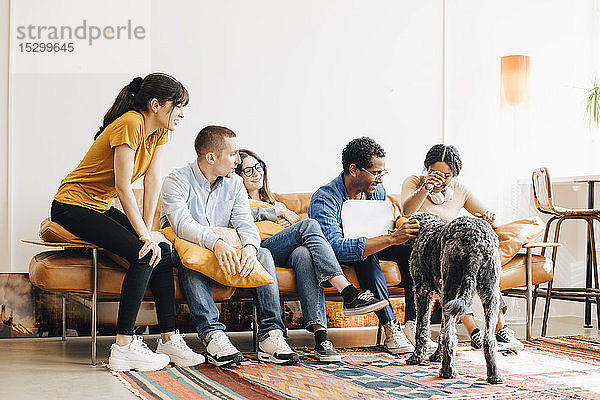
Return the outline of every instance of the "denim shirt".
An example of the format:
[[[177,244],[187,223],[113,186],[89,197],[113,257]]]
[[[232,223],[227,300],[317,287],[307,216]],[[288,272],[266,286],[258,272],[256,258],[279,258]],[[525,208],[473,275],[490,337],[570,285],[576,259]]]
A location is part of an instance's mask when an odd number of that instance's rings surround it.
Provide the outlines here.
[[[363,254],[366,242],[366,237],[355,238],[351,239],[343,237],[341,214],[343,202],[349,199],[343,180],[343,172],[329,183],[319,188],[312,196],[308,210],[309,217],[318,221],[326,238],[330,243],[336,255],[337,259],[341,262],[364,260]],[[382,184],[379,184],[372,195],[366,195],[366,200],[386,200],[386,191]]]
[[[212,189],[208,181],[195,161],[186,166],[172,171],[165,179],[161,192],[161,226],[171,226],[174,230],[178,237],[198,244],[213,251],[215,243],[220,237],[208,227],[233,227],[240,237],[243,246],[250,244],[260,249],[260,236],[250,211],[247,192],[243,184],[243,179],[234,173],[230,178],[218,177]]]

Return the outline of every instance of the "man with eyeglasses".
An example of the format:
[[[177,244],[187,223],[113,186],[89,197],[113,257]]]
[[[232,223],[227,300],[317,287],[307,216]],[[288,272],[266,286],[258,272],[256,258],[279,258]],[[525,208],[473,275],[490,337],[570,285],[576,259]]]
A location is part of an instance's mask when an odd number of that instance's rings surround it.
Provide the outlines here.
[[[360,285],[363,290],[369,290],[379,299],[389,299],[386,280],[378,260],[388,260],[397,262],[402,278],[402,282],[405,292],[405,320],[415,319],[416,311],[414,301],[413,284],[408,268],[408,261],[410,254],[410,247],[400,245],[417,235],[419,228],[418,222],[413,220],[405,222],[402,226],[388,234],[372,238],[363,237],[354,239],[344,238],[341,223],[341,211],[344,201],[351,199],[378,200],[386,200],[386,192],[382,182],[387,172],[385,168],[385,150],[372,139],[367,137],[360,137],[349,142],[342,152],[343,171],[334,180],[318,189],[313,195],[308,210],[309,217],[318,220],[325,236],[329,241],[339,261],[354,268]],[[384,344],[385,348],[392,354],[408,353],[414,351],[414,346],[407,340],[400,323],[396,320],[391,304],[375,313],[384,329],[386,338]]]

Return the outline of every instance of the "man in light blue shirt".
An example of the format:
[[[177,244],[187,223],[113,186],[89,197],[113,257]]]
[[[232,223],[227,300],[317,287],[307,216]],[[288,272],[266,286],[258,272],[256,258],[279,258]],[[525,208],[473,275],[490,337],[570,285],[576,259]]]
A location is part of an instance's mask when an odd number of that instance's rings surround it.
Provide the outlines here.
[[[245,277],[250,275],[259,263],[270,273],[274,280],[273,284],[261,286],[255,289],[255,299],[258,311],[259,339],[259,360],[289,365],[298,361],[298,355],[290,349],[283,336],[284,325],[280,305],[278,284],[273,260],[269,250],[260,247],[260,236],[250,211],[247,194],[243,181],[234,171],[240,160],[236,136],[228,127],[208,126],[201,130],[194,141],[198,159],[182,168],[174,170],[164,181],[161,194],[161,226],[171,226],[179,237],[198,244],[214,252],[220,266],[225,273]],[[208,361],[219,366],[241,361],[242,355],[230,342],[224,331],[225,327],[219,320],[219,313],[212,296],[209,277],[180,265],[179,270],[180,285],[189,307],[195,327],[206,348]],[[239,256],[233,248],[210,227],[232,227],[237,231],[243,246]]]

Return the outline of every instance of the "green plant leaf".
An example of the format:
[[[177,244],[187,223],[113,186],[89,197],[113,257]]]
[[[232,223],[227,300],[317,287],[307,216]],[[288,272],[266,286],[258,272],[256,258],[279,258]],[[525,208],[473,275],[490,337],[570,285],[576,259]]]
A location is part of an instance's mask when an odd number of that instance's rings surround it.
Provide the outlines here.
[[[589,122],[590,126],[594,125],[596,126],[600,126],[600,89],[598,81],[594,81],[592,87],[586,91],[586,112],[589,118]]]

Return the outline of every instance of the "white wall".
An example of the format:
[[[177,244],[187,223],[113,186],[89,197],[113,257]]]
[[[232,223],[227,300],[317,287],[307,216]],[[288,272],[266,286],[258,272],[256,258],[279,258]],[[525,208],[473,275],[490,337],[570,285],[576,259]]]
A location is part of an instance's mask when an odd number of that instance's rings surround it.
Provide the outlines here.
[[[598,53],[598,21],[600,15],[596,1],[539,0],[490,2],[464,0],[447,2],[446,51],[447,56],[446,133],[447,142],[457,145],[462,152],[464,169],[461,179],[476,189],[476,193],[499,214],[500,222],[530,215],[540,215],[532,207],[528,189],[516,185],[518,180],[530,182],[531,170],[546,165],[554,177],[591,174],[598,174],[600,165],[599,148],[600,137],[591,135],[585,117],[584,87],[589,87],[599,70]],[[585,286],[585,229],[583,223],[565,223],[561,239],[564,245],[559,252],[555,286]],[[514,109],[500,107],[500,57],[512,54],[530,55],[531,64],[529,100]],[[558,205],[583,208],[587,206],[587,188],[578,186],[556,185],[554,199]],[[582,315],[582,306],[575,302],[552,302],[552,314]],[[539,314],[544,307],[537,307]]]
[[[0,42],[0,54],[2,54],[0,65],[0,173],[0,272],[11,271],[11,266],[9,260],[9,248],[10,250],[8,215],[8,138],[8,96],[9,74],[9,0],[0,0]]]
[[[271,166],[271,187],[280,192],[312,191],[341,172],[341,150],[350,139],[363,135],[372,136],[387,149],[390,175],[386,182],[389,192],[398,192],[406,170],[421,163],[423,149],[440,140],[441,120],[441,3],[432,0],[416,3],[347,1],[287,3],[264,0],[255,1],[151,3],[149,71],[131,71],[131,74],[13,74],[13,168],[11,245],[12,249],[12,271],[27,271],[29,258],[41,249],[20,243],[18,239],[36,237],[39,223],[48,213],[50,201],[60,181],[80,160],[87,149],[103,115],[121,87],[135,75],[159,70],[171,73],[186,85],[192,95],[185,119],[172,137],[164,168],[165,173],[194,159],[193,140],[200,128],[208,124],[224,124],[238,133],[241,144],[259,152]]]

